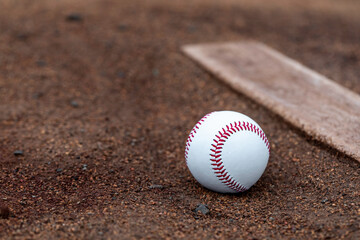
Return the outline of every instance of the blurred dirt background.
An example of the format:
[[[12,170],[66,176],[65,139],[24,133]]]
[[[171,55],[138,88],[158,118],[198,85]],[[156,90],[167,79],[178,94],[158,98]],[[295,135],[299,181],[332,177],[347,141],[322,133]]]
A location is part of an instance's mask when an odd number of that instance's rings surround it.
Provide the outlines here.
[[[0,239],[78,238],[91,239],[130,238],[247,239],[341,239],[360,239],[360,167],[359,163],[312,139],[263,107],[227,87],[199,67],[180,52],[180,46],[191,43],[230,41],[253,39],[263,42],[360,94],[360,2],[355,0],[283,1],[207,1],[203,0],[183,1],[137,1],[94,0],[80,1],[60,0],[56,1],[0,0],[0,206]],[[257,184],[246,193],[231,195],[218,194],[202,188],[189,173],[184,160],[184,145],[188,134],[195,123],[208,112],[224,109],[238,111],[250,116],[261,125],[271,143],[272,153],[267,170]],[[208,211],[194,211],[199,204],[207,205]]]

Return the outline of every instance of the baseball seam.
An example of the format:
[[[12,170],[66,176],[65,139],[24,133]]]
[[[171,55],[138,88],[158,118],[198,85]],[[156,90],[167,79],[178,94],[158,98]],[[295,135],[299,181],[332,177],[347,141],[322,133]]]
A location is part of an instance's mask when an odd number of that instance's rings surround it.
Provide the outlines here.
[[[224,166],[222,158],[222,150],[225,143],[228,138],[233,134],[240,131],[250,131],[258,135],[262,139],[266,146],[270,155],[270,146],[268,141],[264,133],[260,128],[253,124],[248,122],[244,122],[238,121],[225,126],[225,127],[214,136],[217,137],[213,139],[214,143],[211,146],[213,147],[209,150],[213,153],[210,153],[211,158],[210,160],[213,167],[214,174],[219,180],[230,188],[238,192],[242,192],[247,190],[247,188],[241,184],[236,181],[233,177],[231,177]]]
[[[185,150],[185,154],[186,164],[188,160],[188,154],[190,146],[191,143],[194,137],[194,133],[195,135],[197,132],[197,131],[202,124],[213,112],[207,114],[196,123],[194,127],[191,131],[187,139],[186,144]]]

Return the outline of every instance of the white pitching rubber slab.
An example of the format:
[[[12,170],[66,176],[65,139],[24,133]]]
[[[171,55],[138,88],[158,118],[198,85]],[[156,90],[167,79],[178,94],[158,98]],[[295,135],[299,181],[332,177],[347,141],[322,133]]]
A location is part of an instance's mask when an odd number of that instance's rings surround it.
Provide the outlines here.
[[[239,42],[221,43],[187,45],[182,48],[183,52],[233,88],[260,103],[276,113],[292,124],[301,129],[318,140],[326,143],[360,162],[360,96],[336,83],[322,75],[287,57],[275,50],[261,43],[252,41]]]

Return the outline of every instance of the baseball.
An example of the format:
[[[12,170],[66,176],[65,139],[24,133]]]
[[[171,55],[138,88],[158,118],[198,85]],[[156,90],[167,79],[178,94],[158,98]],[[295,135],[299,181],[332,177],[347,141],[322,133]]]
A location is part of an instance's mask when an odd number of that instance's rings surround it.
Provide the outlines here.
[[[264,133],[258,124],[246,115],[232,111],[217,111],[205,115],[192,129],[186,142],[185,157],[187,165],[191,173],[200,184],[209,189],[217,192],[226,193],[233,193],[242,192],[247,190],[256,183],[263,173],[267,165],[270,153],[270,148],[269,143]]]

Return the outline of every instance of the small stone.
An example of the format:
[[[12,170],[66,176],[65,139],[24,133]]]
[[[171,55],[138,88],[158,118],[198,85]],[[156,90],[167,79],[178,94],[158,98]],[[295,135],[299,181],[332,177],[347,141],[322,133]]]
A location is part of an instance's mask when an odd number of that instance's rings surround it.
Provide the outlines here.
[[[157,77],[159,74],[159,70],[157,69],[153,69],[152,72],[153,76]]]
[[[125,73],[121,71],[117,72],[117,77],[120,78],[124,78],[125,77]]]
[[[42,97],[43,95],[44,97],[44,93],[40,92],[36,92],[38,93],[35,93],[32,95],[33,99],[38,99]]]
[[[329,200],[326,198],[322,200],[321,203],[324,204]]]
[[[79,176],[72,176],[71,178],[76,181],[78,181],[79,180]]]
[[[22,41],[25,41],[30,37],[28,33],[20,33],[16,35],[16,38]]]
[[[127,31],[129,27],[130,26],[125,24],[122,24],[118,25],[118,30],[121,31]]]
[[[275,219],[273,217],[269,217],[269,220],[272,221]]]
[[[4,219],[8,219],[10,215],[10,211],[8,207],[6,206],[0,206],[0,218]]]
[[[73,14],[69,14],[66,18],[67,21],[75,22],[79,22],[83,20],[82,14],[81,16],[79,13],[71,13]]]
[[[137,139],[132,139],[131,142],[131,146],[135,146],[137,142]]]
[[[43,60],[39,60],[36,62],[37,66],[42,67],[46,66],[46,62]]]
[[[56,168],[56,172],[61,173],[62,172],[62,168],[58,168],[57,170]]]
[[[158,185],[154,184],[154,185],[149,186],[149,189],[162,189],[165,187],[162,185]]]
[[[197,31],[198,29],[195,25],[191,25],[187,27],[188,32],[192,33]]]
[[[17,151],[14,151],[14,155],[17,156],[23,156],[24,155],[23,151],[19,150],[15,150]]]
[[[87,164],[83,164],[82,167],[83,172],[84,171],[87,170]]]
[[[70,103],[72,107],[77,108],[79,107],[79,105],[77,101],[73,100],[70,102]]]
[[[197,208],[193,211],[197,213],[200,212],[204,215],[206,215],[210,213],[210,211],[208,207],[207,206],[207,205],[202,204],[198,204]]]

